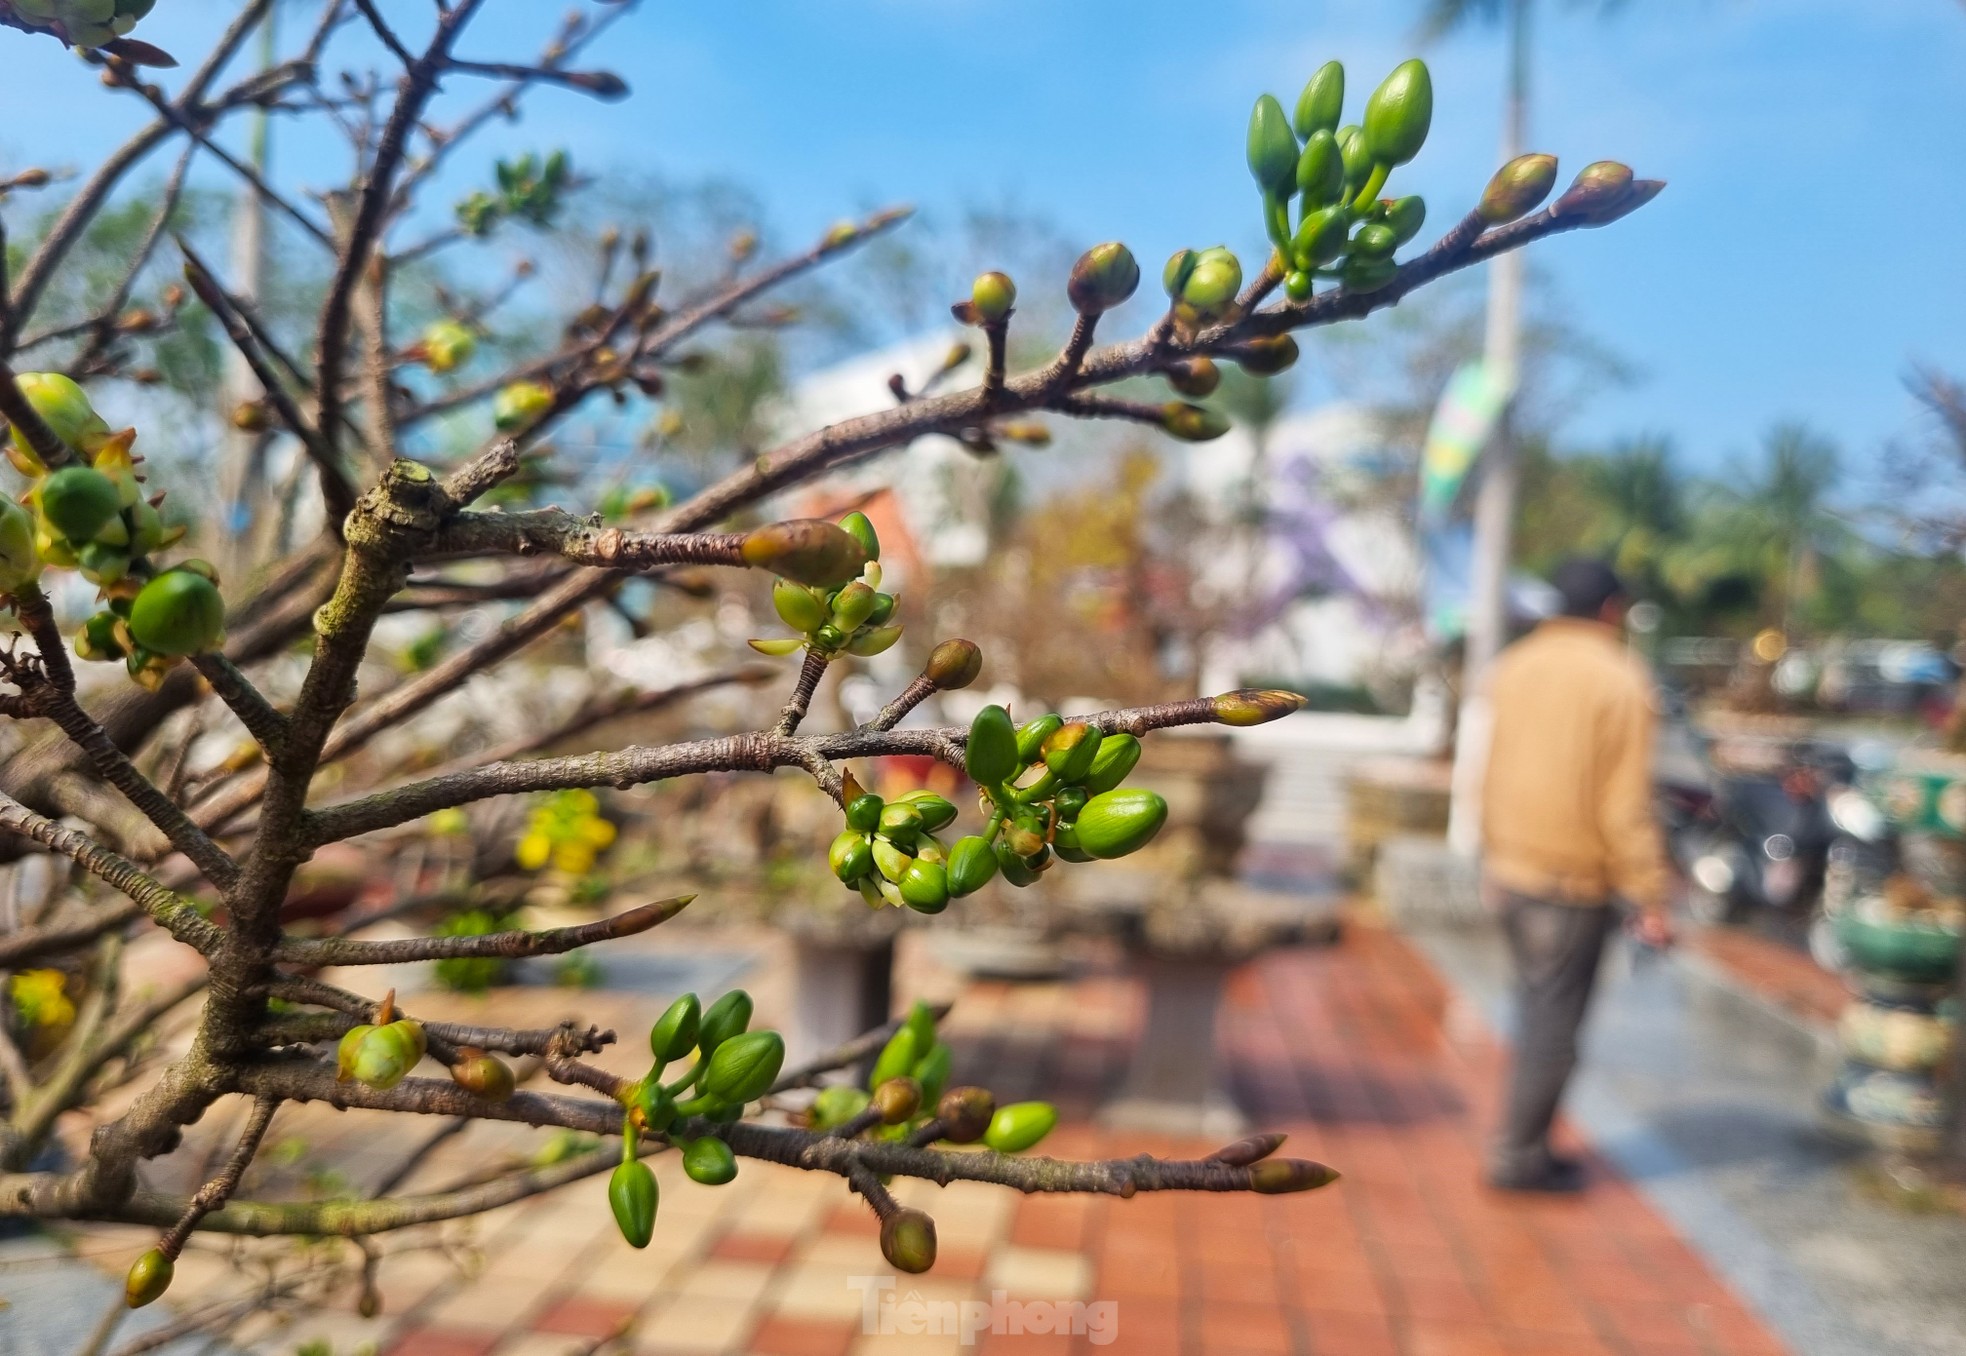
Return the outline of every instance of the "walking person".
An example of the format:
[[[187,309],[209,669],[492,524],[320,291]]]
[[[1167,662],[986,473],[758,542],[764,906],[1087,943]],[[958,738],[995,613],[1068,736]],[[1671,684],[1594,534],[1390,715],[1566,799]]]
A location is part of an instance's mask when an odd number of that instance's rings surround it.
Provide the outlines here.
[[[1489,676],[1490,733],[1481,802],[1484,891],[1498,909],[1516,974],[1517,1034],[1501,1124],[1489,1171],[1490,1185],[1506,1190],[1577,1191],[1584,1183],[1580,1164],[1551,1152],[1549,1132],[1577,1058],[1578,1039],[1607,939],[1617,930],[1622,902],[1641,941],[1656,947],[1670,945],[1669,872],[1653,805],[1654,686],[1644,665],[1628,653],[1622,636],[1629,595],[1612,569],[1597,560],[1571,559],[1552,576],[1563,610],[1500,654]]]

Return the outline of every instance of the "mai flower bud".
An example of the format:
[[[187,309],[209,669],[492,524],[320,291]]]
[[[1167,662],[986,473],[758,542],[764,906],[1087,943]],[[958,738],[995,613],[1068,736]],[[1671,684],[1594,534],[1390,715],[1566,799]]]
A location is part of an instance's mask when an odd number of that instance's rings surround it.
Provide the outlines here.
[[[165,656],[188,656],[212,650],[223,636],[225,609],[220,593],[209,578],[190,569],[169,570],[146,583],[131,605],[128,621],[132,636],[146,649]]]
[[[1290,193],[1295,183],[1299,147],[1289,119],[1278,100],[1266,92],[1255,101],[1248,128],[1246,152],[1248,165],[1253,176],[1267,196],[1280,197]]]
[[[933,1219],[922,1211],[903,1207],[882,1219],[880,1237],[881,1249],[888,1262],[900,1271],[917,1274],[931,1270],[937,1254],[936,1231]]]
[[[1405,164],[1417,154],[1428,134],[1434,102],[1429,71],[1424,62],[1416,58],[1400,64],[1381,84],[1367,101],[1363,129],[1365,142],[1374,160],[1393,166]]]
[[[493,1101],[503,1101],[511,1097],[516,1086],[512,1069],[501,1060],[483,1050],[472,1047],[459,1047],[459,1061],[449,1069],[453,1080],[458,1086],[475,1095]]]
[[[160,1249],[153,1247],[142,1254],[131,1266],[126,1276],[125,1301],[129,1308],[140,1308],[160,1298],[170,1286],[174,1272],[174,1261]]]
[[[1395,246],[1406,244],[1418,234],[1425,220],[1425,204],[1423,198],[1416,195],[1409,195],[1391,201],[1385,205],[1386,214],[1384,224],[1393,231]]]
[[[1180,300],[1187,282],[1200,260],[1200,252],[1190,249],[1181,249],[1172,254],[1164,267],[1163,276],[1164,288],[1171,299]]]
[[[1177,439],[1192,442],[1208,441],[1224,435],[1230,430],[1229,418],[1220,412],[1197,405],[1178,401],[1169,402],[1162,407],[1161,423],[1164,430]]]
[[[1225,725],[1248,727],[1263,724],[1290,714],[1302,708],[1308,700],[1298,693],[1280,690],[1242,689],[1214,697],[1211,702],[1214,720]]]
[[[1336,1170],[1315,1161],[1288,1159],[1266,1159],[1249,1167],[1250,1189],[1261,1194],[1285,1194],[1317,1189],[1335,1182],[1341,1176]]]
[[[834,598],[832,609],[832,620],[844,631],[851,633],[872,615],[877,595],[876,591],[861,580],[854,580],[841,589]]]
[[[1343,205],[1334,205],[1310,212],[1303,219],[1291,243],[1291,251],[1299,268],[1309,270],[1329,263],[1345,252],[1350,222],[1349,214]]]
[[[973,283],[970,304],[977,322],[985,325],[998,323],[1006,319],[1013,309],[1016,296],[1015,283],[1004,273],[992,271],[978,276]]]
[[[1017,1153],[1033,1147],[1045,1137],[1056,1124],[1058,1115],[1056,1107],[1046,1102],[1031,1101],[1006,1105],[996,1109],[983,1141],[994,1151],[1006,1154]]]
[[[845,584],[861,572],[868,560],[863,544],[837,525],[817,519],[795,519],[767,525],[746,534],[739,550],[745,562],[754,567],[767,569],[789,580],[817,587],[832,587]]]
[[[1178,393],[1193,398],[1203,398],[1213,393],[1220,384],[1220,370],[1212,359],[1206,356],[1199,356],[1178,361],[1169,366],[1164,373],[1168,382]]]
[[[35,532],[32,516],[11,497],[0,493],[0,594],[11,593],[37,580],[42,564],[35,543]]]
[[[1233,355],[1240,367],[1250,375],[1264,377],[1275,375],[1293,366],[1299,356],[1299,347],[1294,337],[1288,334],[1253,338],[1237,349]]]
[[[922,1090],[919,1083],[912,1077],[902,1076],[889,1079],[877,1086],[872,1095],[871,1104],[880,1113],[883,1124],[894,1125],[904,1123],[915,1115],[922,1102]]]
[[[494,397],[492,406],[496,427],[502,431],[515,431],[530,427],[550,410],[554,401],[553,389],[537,381],[518,381],[501,388]]]
[[[1125,856],[1146,845],[1164,825],[1169,810],[1166,801],[1156,793],[1142,788],[1116,788],[1091,798],[1077,816],[1074,828],[1078,847],[1088,855],[1101,860],[1110,860]]]
[[[967,639],[949,639],[935,647],[922,671],[938,690],[960,690],[972,684],[980,674],[982,655],[979,647]]]
[[[1312,133],[1305,145],[1297,163],[1295,181],[1308,206],[1324,206],[1335,202],[1344,186],[1344,161],[1334,134],[1327,130],[1320,129]]]
[[[701,1082],[702,1090],[727,1103],[741,1106],[761,1096],[778,1076],[785,1054],[784,1040],[777,1031],[759,1030],[733,1035],[717,1046]]]
[[[825,624],[829,617],[829,612],[824,602],[809,587],[781,578],[773,581],[772,596],[774,609],[782,621],[797,632],[808,633]]]
[[[104,473],[89,466],[68,466],[49,474],[40,484],[37,493],[41,513],[51,527],[68,541],[79,544],[91,541],[114,519],[122,507],[119,486]]]
[[[1586,166],[1551,207],[1550,212],[1553,217],[1597,215],[1618,206],[1632,190],[1633,174],[1629,167],[1614,161],[1599,161]]]
[[[1084,253],[1073,267],[1068,283],[1068,296],[1073,307],[1080,315],[1095,316],[1120,305],[1132,296],[1139,284],[1140,269],[1131,251],[1121,242],[1107,242],[1093,247]]]
[[[1220,314],[1232,303],[1242,284],[1242,272],[1239,259],[1226,248],[1218,246],[1202,251],[1181,287],[1180,298],[1204,317],[1212,317]]]
[[[1308,140],[1320,131],[1329,133],[1335,130],[1341,117],[1344,91],[1344,71],[1341,63],[1334,60],[1323,64],[1306,84],[1297,101],[1293,123],[1297,135]]]
[[[712,1186],[725,1185],[737,1175],[737,1164],[733,1152],[724,1141],[714,1136],[706,1136],[688,1143],[683,1152],[683,1164],[686,1175],[699,1184]]]
[[[1520,218],[1536,208],[1548,195],[1554,183],[1558,166],[1557,157],[1539,152],[1516,157],[1495,172],[1483,193],[1476,211],[1482,221],[1489,225],[1502,225]]]
[[[989,1128],[996,1110],[993,1096],[987,1089],[973,1086],[962,1086],[947,1090],[938,1101],[935,1115],[942,1125],[944,1138],[952,1143],[963,1144],[972,1143],[982,1138]]]
[[[839,527],[860,543],[869,561],[878,561],[880,554],[880,544],[875,528],[864,512],[856,510],[839,519]]]

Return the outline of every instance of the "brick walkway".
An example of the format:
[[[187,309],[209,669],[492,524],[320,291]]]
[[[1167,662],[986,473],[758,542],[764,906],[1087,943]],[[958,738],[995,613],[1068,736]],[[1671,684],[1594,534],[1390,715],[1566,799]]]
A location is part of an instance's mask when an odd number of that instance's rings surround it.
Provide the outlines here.
[[[1119,1340],[1101,1348],[1082,1335],[985,1335],[979,1350],[1009,1356],[1096,1352],[1213,1356],[1773,1356],[1783,1350],[1646,1203],[1600,1163],[1588,1194],[1558,1201],[1499,1197],[1478,1185],[1479,1150],[1501,1067],[1497,1045],[1410,948],[1388,932],[1361,925],[1337,947],[1279,953],[1240,972],[1232,984],[1223,1050],[1244,1103],[1264,1126],[1290,1131],[1289,1152],[1330,1162],[1346,1175],[1335,1187],[1300,1197],[1019,1198],[991,1187],[900,1184],[900,1195],[937,1215],[942,1256],[928,1277],[899,1278],[898,1293],[927,1299],[1114,1300]],[[731,1187],[698,1188],[664,1159],[657,1242],[635,1253],[613,1234],[599,1178],[488,1217],[476,1230],[484,1269],[470,1277],[436,1254],[413,1254],[383,1269],[384,1316],[329,1313],[262,1340],[267,1351],[323,1336],[343,1356],[365,1339],[402,1356],[568,1356],[626,1329],[626,1339],[601,1350],[684,1356],[905,1356],[963,1351],[955,1336],[862,1333],[860,1278],[886,1278],[868,1211],[833,1178],[747,1164]],[[988,1080],[1005,1099],[1043,1091],[1059,1100],[1068,1120],[1047,1147],[1075,1157],[1215,1148],[1096,1131],[1088,1114],[1113,1083],[1140,1016],[1137,988],[1113,974],[1059,984],[968,986],[949,1025],[961,1077]],[[430,1164],[412,1188],[453,1179],[504,1127],[474,1127],[448,1161]],[[312,1111],[329,1151],[358,1156],[373,1122]],[[114,1268],[114,1245],[142,1246],[135,1233],[102,1231],[92,1249]],[[925,960],[902,967],[930,990],[943,980]]]

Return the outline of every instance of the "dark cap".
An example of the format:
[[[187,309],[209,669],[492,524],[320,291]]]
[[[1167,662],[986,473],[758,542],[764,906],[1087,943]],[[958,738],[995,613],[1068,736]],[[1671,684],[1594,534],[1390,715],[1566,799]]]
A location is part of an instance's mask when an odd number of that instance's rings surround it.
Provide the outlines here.
[[[1628,597],[1628,591],[1616,573],[1604,562],[1595,558],[1573,557],[1562,562],[1551,575],[1551,583],[1562,599],[1562,616],[1596,619],[1610,601]]]

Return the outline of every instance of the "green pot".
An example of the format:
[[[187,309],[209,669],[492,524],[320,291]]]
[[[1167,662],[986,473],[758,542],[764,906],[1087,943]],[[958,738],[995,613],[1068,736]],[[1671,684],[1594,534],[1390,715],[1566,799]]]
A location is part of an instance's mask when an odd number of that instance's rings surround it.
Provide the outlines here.
[[[1961,939],[1957,932],[1924,926],[1871,922],[1846,912],[1835,920],[1837,935],[1856,969],[1882,973],[1913,982],[1941,982],[1950,977],[1958,961]]]

